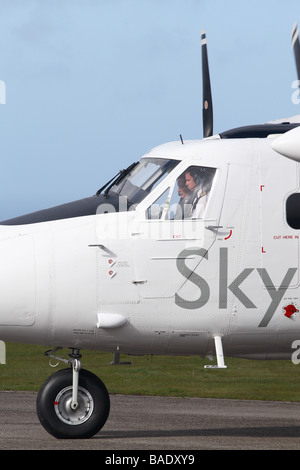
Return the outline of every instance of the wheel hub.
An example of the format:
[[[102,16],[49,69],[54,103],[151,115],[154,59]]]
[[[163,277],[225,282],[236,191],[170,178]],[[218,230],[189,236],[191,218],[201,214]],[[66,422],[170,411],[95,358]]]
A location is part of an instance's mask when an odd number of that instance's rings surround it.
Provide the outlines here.
[[[93,412],[94,406],[93,399],[90,393],[86,389],[82,387],[78,387],[78,406],[73,410],[71,406],[72,402],[72,386],[68,386],[59,392],[55,399],[54,404],[54,408],[57,415],[60,420],[69,425],[78,425],[82,424],[89,419]]]

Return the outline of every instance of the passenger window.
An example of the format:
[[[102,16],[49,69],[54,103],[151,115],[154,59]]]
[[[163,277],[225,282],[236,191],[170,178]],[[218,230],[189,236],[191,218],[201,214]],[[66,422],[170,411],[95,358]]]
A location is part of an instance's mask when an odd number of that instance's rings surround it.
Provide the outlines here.
[[[290,227],[294,229],[300,229],[300,193],[295,193],[291,195],[287,198],[286,205],[286,216],[287,222]]]

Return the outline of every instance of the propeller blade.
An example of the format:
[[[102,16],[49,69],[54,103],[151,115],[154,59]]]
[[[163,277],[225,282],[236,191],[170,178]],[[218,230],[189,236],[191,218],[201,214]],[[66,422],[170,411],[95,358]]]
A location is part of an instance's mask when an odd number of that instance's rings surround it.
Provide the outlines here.
[[[213,109],[211,91],[210,76],[209,71],[207,49],[207,44],[206,35],[205,31],[202,31],[201,39],[202,57],[202,71],[203,93],[203,111],[202,109],[203,117],[203,137],[209,137],[213,135]]]
[[[296,64],[298,80],[298,84],[300,85],[300,46],[298,28],[296,24],[295,24],[292,31],[292,45],[294,52]]]

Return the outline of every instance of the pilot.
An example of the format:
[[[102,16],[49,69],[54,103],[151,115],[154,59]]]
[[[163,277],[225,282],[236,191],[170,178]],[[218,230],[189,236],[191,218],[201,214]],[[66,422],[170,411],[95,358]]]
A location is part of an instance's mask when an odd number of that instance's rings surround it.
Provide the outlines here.
[[[193,169],[191,168],[186,171],[185,179],[187,188],[192,193],[187,202],[189,206],[189,217],[194,218],[199,218],[203,217],[207,201],[209,189],[207,182],[206,168],[201,168]]]
[[[186,184],[186,177],[184,172],[183,174],[178,177],[177,182],[178,187],[177,189],[180,199],[178,203],[175,215],[175,219],[183,219],[185,216],[184,212],[187,206],[188,202],[189,199],[192,193],[191,192],[187,187]]]

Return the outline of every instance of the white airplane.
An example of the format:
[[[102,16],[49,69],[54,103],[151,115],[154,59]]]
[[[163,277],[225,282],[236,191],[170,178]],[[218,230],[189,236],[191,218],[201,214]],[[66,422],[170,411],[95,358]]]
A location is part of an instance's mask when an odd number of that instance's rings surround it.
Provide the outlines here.
[[[205,32],[202,37],[203,83],[203,119],[204,139],[196,141],[180,140],[153,148],[137,162],[121,172],[92,197],[0,222],[0,337],[2,341],[44,345],[51,348],[45,355],[67,362],[68,367],[53,374],[42,387],[37,398],[37,412],[41,423],[48,432],[58,438],[89,438],[103,427],[109,415],[110,403],[106,387],[98,377],[81,367],[81,349],[112,352],[115,364],[120,363],[120,354],[190,355],[216,357],[214,368],[226,368],[224,356],[258,359],[291,359],[293,341],[300,339],[299,237],[300,233],[300,185],[299,176],[300,146],[300,115],[292,119],[239,128],[213,135],[213,116]],[[293,42],[300,81],[300,55],[298,33],[295,28]],[[63,348],[71,349],[68,359],[59,357],[56,351]]]

